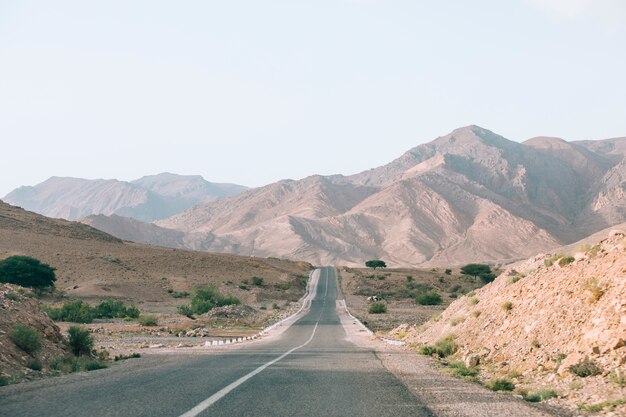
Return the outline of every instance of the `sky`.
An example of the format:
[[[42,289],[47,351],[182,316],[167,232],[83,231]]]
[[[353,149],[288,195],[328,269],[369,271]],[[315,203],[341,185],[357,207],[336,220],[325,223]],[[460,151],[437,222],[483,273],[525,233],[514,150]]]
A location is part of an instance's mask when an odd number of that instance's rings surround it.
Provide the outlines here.
[[[20,185],[33,185],[53,176],[130,179],[161,172],[203,175],[207,180],[259,186],[286,178],[296,179],[315,174],[350,174],[385,164],[411,148],[466,125],[477,124],[518,142],[541,134],[573,140],[626,136],[626,1],[620,0],[409,0],[159,1],[155,0],[59,1],[0,0],[0,197]]]

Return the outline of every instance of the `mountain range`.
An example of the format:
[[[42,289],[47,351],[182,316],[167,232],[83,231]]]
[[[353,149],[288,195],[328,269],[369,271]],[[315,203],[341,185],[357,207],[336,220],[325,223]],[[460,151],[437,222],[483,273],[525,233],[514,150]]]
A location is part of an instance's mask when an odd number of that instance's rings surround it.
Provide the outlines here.
[[[65,177],[52,177],[36,186],[23,186],[6,195],[2,200],[6,202],[49,217],[71,220],[78,220],[91,215],[119,215],[147,222],[166,218],[198,204],[206,203],[224,197],[234,195],[247,189],[247,187],[231,184],[211,183],[197,175],[180,175],[168,173],[163,173],[156,175],[145,176],[131,182],[101,179],[93,180]]]
[[[273,256],[304,260],[318,264],[362,264],[365,259],[382,258],[390,265],[433,266],[456,265],[469,262],[520,259],[570,243],[603,229],[626,221],[626,138],[569,142],[558,138],[538,137],[519,144],[478,126],[468,126],[411,149],[389,164],[354,175],[313,176],[300,180],[287,180],[199,204],[150,224],[143,223],[122,212],[88,216],[84,222],[123,239],[165,246],[257,256]]]

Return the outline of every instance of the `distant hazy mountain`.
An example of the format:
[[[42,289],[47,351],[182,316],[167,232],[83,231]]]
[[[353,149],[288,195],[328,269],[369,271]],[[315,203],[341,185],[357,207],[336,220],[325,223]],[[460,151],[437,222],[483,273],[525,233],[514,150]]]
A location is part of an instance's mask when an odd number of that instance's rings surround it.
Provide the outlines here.
[[[469,126],[412,149],[391,163],[353,176],[314,176],[298,181],[287,180],[198,206],[156,223],[158,226],[189,233],[210,233],[213,239],[206,247],[210,250],[262,256],[270,255],[303,259],[320,264],[361,264],[363,260],[378,257],[396,265],[447,265],[482,260],[500,260],[526,257],[562,244],[569,243],[608,226],[626,221],[624,190],[626,182],[624,175],[626,138],[570,143],[558,138],[535,138],[523,143],[513,142],[483,128]]]
[[[247,188],[239,185],[210,183],[199,176],[186,176],[166,173],[148,176],[129,182],[114,180],[92,180],[73,178],[53,177],[35,186],[23,186],[13,191],[1,200],[50,217],[74,220],[97,214],[125,216],[148,222],[165,218],[171,216],[195,205],[210,202],[222,197],[234,195]]]
[[[305,260],[318,264],[362,264],[365,259],[382,258],[390,265],[456,265],[474,261],[489,261],[526,258],[540,252],[573,242],[612,225],[626,222],[626,138],[591,141],[568,142],[557,138],[539,137],[517,144],[478,126],[468,126],[410,150],[389,164],[351,176],[313,176],[298,181],[286,180],[195,206],[151,225],[117,218],[85,219],[92,225],[116,236],[140,242],[246,255],[282,257]]]

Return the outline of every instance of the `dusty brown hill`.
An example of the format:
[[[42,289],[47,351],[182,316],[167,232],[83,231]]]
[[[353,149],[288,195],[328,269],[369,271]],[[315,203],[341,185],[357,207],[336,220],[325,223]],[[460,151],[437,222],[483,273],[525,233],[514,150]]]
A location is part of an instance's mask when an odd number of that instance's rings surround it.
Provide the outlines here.
[[[432,344],[452,334],[459,347],[458,356],[473,364],[478,362],[486,374],[513,378],[516,383],[526,387],[554,389],[574,404],[590,404],[624,399],[624,377],[626,373],[626,234],[622,231],[613,231],[608,238],[590,245],[582,242],[571,259],[552,254],[537,256],[509,268],[492,283],[452,303],[441,315],[421,328],[402,328],[395,331],[406,342],[418,344]],[[597,366],[598,375],[581,378],[572,366],[584,364],[587,359]]]
[[[31,297],[29,291],[17,286],[5,284],[0,284],[0,378],[4,378],[7,383],[32,378],[51,371],[50,366],[53,359],[61,357],[69,353],[67,342],[60,332],[60,330],[41,309],[37,300]],[[10,336],[16,324],[26,325],[38,331],[41,336],[41,348],[34,352],[28,353],[16,345]],[[42,366],[42,370],[34,370],[29,368],[36,359]]]
[[[146,176],[130,182],[103,179],[91,180],[76,178],[53,177],[35,186],[26,186],[18,188],[3,198],[4,201],[50,217],[77,220],[93,214],[118,215],[134,218],[144,221],[151,221],[165,218],[198,204],[209,202],[222,197],[234,195],[244,191],[246,187],[233,184],[210,183],[199,176],[189,176],[166,173],[156,175]]]
[[[190,292],[196,286],[208,283],[216,283],[225,291],[239,296],[244,302],[255,303],[258,297],[265,296],[262,291],[243,291],[236,286],[242,280],[257,276],[262,277],[269,285],[288,282],[296,277],[308,274],[310,265],[277,259],[268,259],[170,249],[125,242],[80,223],[52,219],[0,202],[0,259],[13,255],[30,255],[57,268],[57,287],[66,293],[68,297],[95,300],[112,297],[128,300],[148,306],[170,306],[171,312],[178,301],[173,299],[168,290],[176,292]]]

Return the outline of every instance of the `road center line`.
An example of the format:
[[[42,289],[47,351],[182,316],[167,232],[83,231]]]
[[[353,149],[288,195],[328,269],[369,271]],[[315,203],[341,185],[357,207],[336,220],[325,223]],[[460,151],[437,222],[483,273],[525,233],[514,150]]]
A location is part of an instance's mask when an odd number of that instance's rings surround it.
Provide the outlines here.
[[[320,320],[318,320],[309,339],[303,344],[293,348],[271,361],[259,367],[217,392],[200,403],[190,410],[180,416],[181,417],[194,417],[198,415],[225,396],[230,392],[251,378],[264,370],[270,366],[278,362],[293,352],[308,345],[312,341],[317,329]]]

